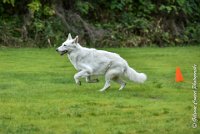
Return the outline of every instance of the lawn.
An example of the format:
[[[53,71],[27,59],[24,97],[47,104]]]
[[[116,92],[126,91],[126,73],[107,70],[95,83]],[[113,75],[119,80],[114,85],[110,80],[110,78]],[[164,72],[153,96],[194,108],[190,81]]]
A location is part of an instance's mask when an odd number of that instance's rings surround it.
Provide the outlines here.
[[[0,48],[0,133],[3,134],[162,134],[200,134],[200,125],[196,128],[192,128],[192,117],[194,104],[192,103],[194,94],[192,89],[193,73],[193,64],[200,65],[200,47],[194,46],[192,47],[179,47],[157,48],[110,48],[106,50],[118,53],[128,61],[129,65],[139,72],[147,73],[148,79],[145,84],[128,83],[124,90],[118,91],[119,85],[114,83],[109,89],[102,93],[98,91],[104,84],[104,79],[100,77],[100,82],[95,84],[83,81],[81,86],[76,85],[72,76],[77,73],[65,55],[61,57],[53,48],[46,49],[28,48],[13,49],[15,48]],[[175,70],[178,65],[180,67],[185,81],[181,83],[175,83]],[[198,110],[198,117],[200,117],[200,110]],[[197,96],[200,98],[199,91]]]

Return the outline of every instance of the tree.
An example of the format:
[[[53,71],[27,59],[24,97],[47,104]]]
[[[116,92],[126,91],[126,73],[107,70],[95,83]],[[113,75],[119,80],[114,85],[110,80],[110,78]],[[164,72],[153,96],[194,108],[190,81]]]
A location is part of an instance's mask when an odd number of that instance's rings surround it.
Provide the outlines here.
[[[126,46],[130,47],[135,46],[141,46],[153,44],[157,44],[158,46],[162,46],[175,44],[176,45],[186,43],[199,43],[200,41],[199,37],[200,33],[200,3],[196,0],[119,0],[112,0],[108,1],[104,0],[95,1],[87,0],[58,0],[60,1],[52,0],[25,0],[27,1],[19,0],[3,0],[0,4],[0,11],[1,15],[0,26],[1,33],[0,34],[0,43],[6,45],[14,44],[16,46],[29,44],[31,46],[37,46],[41,47],[54,46],[58,44],[65,39],[65,37],[69,32],[75,35],[79,35],[83,44],[90,46],[94,45],[95,47],[112,46],[110,47]]]

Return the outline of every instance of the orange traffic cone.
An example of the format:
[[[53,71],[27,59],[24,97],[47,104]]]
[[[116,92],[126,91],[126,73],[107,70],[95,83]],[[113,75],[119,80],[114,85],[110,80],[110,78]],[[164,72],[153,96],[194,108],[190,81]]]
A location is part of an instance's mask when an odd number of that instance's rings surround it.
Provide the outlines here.
[[[184,80],[179,66],[178,68],[177,66],[176,71],[176,80],[175,78],[176,82],[182,82]]]

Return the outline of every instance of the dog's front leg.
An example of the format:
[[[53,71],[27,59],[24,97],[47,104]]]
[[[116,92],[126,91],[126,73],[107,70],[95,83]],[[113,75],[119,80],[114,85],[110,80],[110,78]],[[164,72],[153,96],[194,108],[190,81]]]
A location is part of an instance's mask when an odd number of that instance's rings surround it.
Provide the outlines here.
[[[82,71],[81,71],[75,74],[74,77],[76,84],[81,85],[81,81],[79,79],[82,77],[88,77],[89,75],[88,71],[84,70]]]
[[[99,82],[98,78],[93,79],[92,80],[90,76],[87,76],[86,78],[86,82],[89,83],[95,83]]]

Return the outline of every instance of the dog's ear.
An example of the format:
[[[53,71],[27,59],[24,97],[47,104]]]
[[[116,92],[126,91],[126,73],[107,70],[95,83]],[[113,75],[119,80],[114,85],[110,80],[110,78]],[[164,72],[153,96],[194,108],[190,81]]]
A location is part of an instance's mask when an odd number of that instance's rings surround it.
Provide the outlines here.
[[[74,43],[78,43],[78,37],[77,35],[74,39]]]
[[[70,33],[69,32],[67,40],[71,40],[72,38]]]

